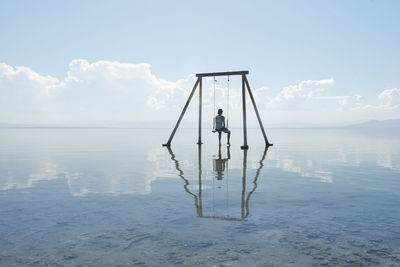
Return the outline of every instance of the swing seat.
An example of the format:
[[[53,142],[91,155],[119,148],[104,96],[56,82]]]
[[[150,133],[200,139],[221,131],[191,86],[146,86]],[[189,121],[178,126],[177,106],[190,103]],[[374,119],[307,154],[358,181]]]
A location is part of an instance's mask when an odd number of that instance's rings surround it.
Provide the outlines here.
[[[216,130],[218,129],[214,129],[213,128],[212,133],[216,133],[216,132],[220,133],[224,132],[227,128],[223,128],[225,129]]]

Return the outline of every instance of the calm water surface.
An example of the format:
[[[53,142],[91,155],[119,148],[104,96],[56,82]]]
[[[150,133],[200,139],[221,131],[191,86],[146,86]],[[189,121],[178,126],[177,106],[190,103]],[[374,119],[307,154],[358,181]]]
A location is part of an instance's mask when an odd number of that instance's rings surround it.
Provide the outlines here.
[[[268,137],[275,145],[265,150],[259,130],[249,130],[249,151],[240,151],[241,139],[240,130],[233,130],[231,149],[224,146],[218,149],[216,136],[205,130],[204,144],[200,149],[196,144],[196,130],[179,130],[170,150],[161,146],[169,137],[169,130],[107,129],[0,129],[0,266],[24,265],[51,266],[63,265],[182,266],[319,266],[400,265],[400,138],[396,133],[335,130],[267,130]]]

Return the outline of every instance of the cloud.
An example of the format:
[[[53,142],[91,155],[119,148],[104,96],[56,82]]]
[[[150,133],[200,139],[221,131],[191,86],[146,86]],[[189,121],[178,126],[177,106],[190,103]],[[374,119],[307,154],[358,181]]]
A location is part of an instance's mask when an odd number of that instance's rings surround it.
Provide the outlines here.
[[[90,103],[99,103],[99,99],[103,100],[107,103],[109,108],[119,107],[122,112],[130,112],[133,110],[141,110],[141,115],[152,110],[150,108],[157,110],[164,108],[174,107],[176,103],[182,97],[177,97],[185,94],[187,90],[186,86],[189,81],[194,79],[190,76],[186,79],[175,82],[168,81],[157,77],[152,73],[150,64],[146,63],[133,64],[117,62],[101,61],[89,63],[85,60],[73,60],[70,64],[70,70],[66,78],[66,86],[70,89],[75,91],[80,90],[82,95],[87,95],[88,99],[92,96],[96,97],[96,101],[90,101]]]
[[[106,61],[99,61],[91,63],[83,59],[75,59],[70,62],[68,73],[62,81],[54,77],[42,75],[26,67],[13,67],[5,63],[0,63],[0,121],[15,123],[65,123],[105,121],[129,121],[155,119],[160,115],[156,112],[161,109],[174,109],[177,105],[181,105],[187,93],[188,85],[192,83],[194,76],[189,76],[185,79],[174,82],[168,81],[157,77],[152,73],[150,64],[144,63],[135,64]],[[162,115],[160,119],[165,119]]]
[[[384,111],[389,112],[398,109],[400,106],[400,88],[393,88],[391,89],[387,89],[382,91],[377,97],[379,103],[374,105],[375,104],[360,104],[353,107],[352,106],[352,110],[359,111]]]
[[[356,109],[364,105],[364,101],[363,97],[359,94],[351,94],[353,95],[342,96],[338,96],[337,98],[339,101],[339,105],[336,110],[337,111],[351,111]]]
[[[393,110],[397,110],[400,106],[400,88],[387,89],[378,94],[375,103],[367,103],[361,94],[356,93],[345,95],[336,95],[329,91],[334,87],[334,78],[318,80],[304,80],[297,84],[285,87],[274,96],[271,97],[267,88],[263,88],[255,93],[257,103],[266,103],[265,106],[261,106],[274,113],[275,117],[279,117],[281,121],[302,121],[306,120],[315,122],[345,120],[376,119],[384,119],[397,117]]]
[[[152,72],[150,63],[135,64],[104,60],[92,62],[82,59],[74,59],[69,64],[68,72],[63,79],[40,74],[27,67],[15,67],[0,62],[0,122],[42,124],[51,124],[96,125],[136,121],[173,120],[177,118],[193,87],[196,78],[193,74],[176,81],[168,81],[157,76]],[[265,86],[252,89],[262,118],[267,117],[269,122],[289,122],[300,121],[317,122],[336,119],[338,112],[352,112],[356,114],[353,119],[360,119],[364,111],[383,110],[386,115],[400,106],[400,88],[395,88],[382,91],[378,96],[375,103],[366,103],[361,94],[343,95],[335,95],[330,92],[334,85],[334,78],[315,80],[304,80],[297,84],[286,86],[274,95],[269,87]],[[216,109],[223,108],[226,116],[228,112],[228,93],[229,99],[230,122],[238,126],[241,122],[241,97],[240,78],[235,82],[235,77],[231,77],[232,82],[229,91],[225,80],[221,79],[215,84],[212,78],[203,78],[203,115],[206,120],[214,116],[214,99]],[[197,94],[189,107],[193,109],[186,114],[186,122],[195,119]],[[249,115],[249,124],[256,119]],[[249,110],[252,105],[248,102]],[[264,116],[267,111],[269,116]]]
[[[381,92],[378,96],[378,97],[383,103],[381,105],[390,109],[398,108],[400,105],[400,88],[393,88],[391,89],[385,90]]]
[[[38,88],[37,93],[44,92],[48,93],[48,89],[50,89],[60,82],[58,79],[50,76],[43,76],[33,71],[27,67],[13,67],[4,63],[0,63],[0,73],[1,89],[5,89],[7,85],[17,85],[21,89],[29,89],[33,87]]]
[[[12,109],[10,110],[20,109],[25,110],[27,105],[31,105],[37,100],[49,95],[52,89],[60,83],[59,79],[49,76],[43,76],[26,67],[13,67],[4,63],[0,63],[0,103],[2,109]]]
[[[344,95],[332,95],[329,89],[333,88],[335,81],[333,77],[332,78],[317,80],[304,80],[296,84],[290,85],[283,88],[274,95],[271,94],[271,89],[267,87],[262,87],[255,90],[255,97],[261,111],[262,117],[268,117],[270,123],[314,122],[318,123],[337,120],[335,117],[337,109],[341,107],[340,103],[344,103],[348,96]]]
[[[194,82],[195,84],[195,79],[194,75],[191,75],[185,79],[179,80],[174,83],[162,80],[162,82],[159,86],[153,93],[148,96],[147,100],[147,104],[151,107],[157,110],[166,109],[173,109],[179,107],[181,107],[184,102],[190,93],[189,88],[193,87]]]
[[[337,99],[337,97],[331,97],[323,96],[321,93],[327,90],[328,88],[333,86],[334,82],[333,78],[322,80],[307,80],[303,81],[296,85],[291,85],[284,88],[274,97],[270,99],[267,103],[267,108],[275,108],[280,107],[286,103],[291,102],[291,104],[296,101],[299,102],[298,100],[319,99]]]

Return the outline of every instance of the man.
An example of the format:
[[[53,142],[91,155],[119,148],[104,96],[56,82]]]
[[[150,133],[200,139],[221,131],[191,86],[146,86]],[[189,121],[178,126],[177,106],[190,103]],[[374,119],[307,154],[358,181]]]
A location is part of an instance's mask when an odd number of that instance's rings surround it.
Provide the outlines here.
[[[219,145],[221,145],[221,133],[223,132],[228,134],[227,137],[227,145],[230,146],[230,134],[231,134],[230,130],[225,127],[226,126],[225,122],[225,118],[226,117],[222,116],[223,111],[222,109],[218,109],[218,114],[214,119],[214,128],[213,132],[218,132],[219,141]]]

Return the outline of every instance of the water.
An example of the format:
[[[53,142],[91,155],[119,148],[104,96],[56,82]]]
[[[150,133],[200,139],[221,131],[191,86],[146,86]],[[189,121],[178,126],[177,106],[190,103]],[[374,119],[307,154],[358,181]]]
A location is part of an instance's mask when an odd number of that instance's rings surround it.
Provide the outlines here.
[[[199,150],[196,141],[196,130],[179,130],[170,150],[160,145],[168,139],[169,130],[122,129],[0,129],[0,265],[5,266],[21,265],[54,266],[60,265],[215,266],[281,266],[400,265],[400,138],[396,133],[335,130],[270,130],[266,133],[275,145],[266,151],[259,130],[249,130],[249,151],[240,151],[241,139],[240,130],[233,130],[231,149],[224,146],[218,151],[217,136],[204,129],[204,144]]]

